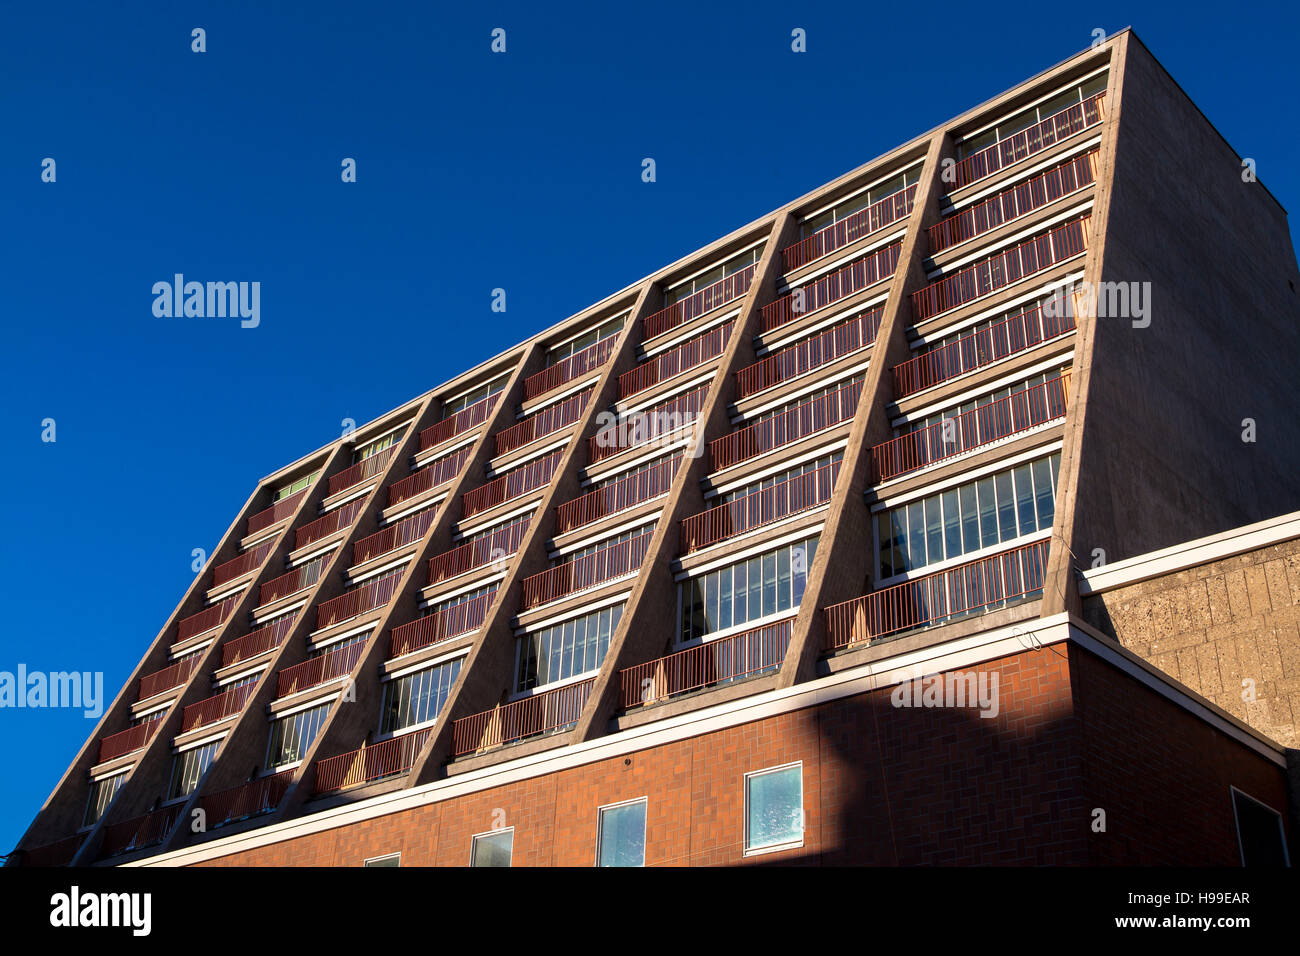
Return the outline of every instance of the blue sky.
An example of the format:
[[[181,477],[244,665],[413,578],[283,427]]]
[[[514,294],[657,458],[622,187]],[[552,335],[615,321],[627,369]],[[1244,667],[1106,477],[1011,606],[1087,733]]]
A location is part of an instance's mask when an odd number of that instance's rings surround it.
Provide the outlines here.
[[[996,5],[997,16],[970,18],[971,4],[770,3],[616,5],[224,2],[0,4],[0,186],[4,463],[0,474],[9,540],[0,557],[7,626],[0,638],[0,669],[103,671],[111,700],[192,580],[191,550],[213,548],[260,477],[337,437],[343,418],[364,422],[679,257],[1088,46],[1093,29],[1131,26],[1288,209],[1300,209],[1300,149],[1294,129],[1296,5],[1256,3],[1237,11],[1197,4]],[[11,848],[95,724],[76,711],[0,709],[0,854]],[[156,319],[150,287],[178,272],[195,279],[261,282],[261,326],[242,330],[234,319]],[[506,54],[489,52],[492,28],[507,30]],[[507,289],[507,313],[490,312],[491,289]],[[357,183],[340,182],[342,158],[357,159]],[[794,27],[807,30],[808,53],[789,51]],[[207,53],[191,52],[191,28],[206,29]],[[656,159],[657,183],[640,181],[642,158]],[[40,182],[43,158],[56,159],[56,183]],[[41,442],[44,418],[56,420],[56,442]]]

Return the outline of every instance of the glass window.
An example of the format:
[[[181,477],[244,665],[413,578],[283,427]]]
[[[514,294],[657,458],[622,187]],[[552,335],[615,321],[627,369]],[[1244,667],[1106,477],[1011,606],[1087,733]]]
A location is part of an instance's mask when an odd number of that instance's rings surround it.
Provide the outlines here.
[[[169,799],[186,796],[193,791],[202,775],[210,765],[220,741],[214,741],[207,744],[175,754],[169,793]]]
[[[272,721],[266,765],[271,768],[301,760],[324,723],[332,702],[296,713],[290,716]]]
[[[608,647],[609,640],[621,617],[623,605],[601,609],[586,616],[522,635],[517,640],[516,663],[516,690],[520,692],[598,670]]]
[[[365,860],[363,865],[367,868],[372,867],[400,867],[400,852],[375,858]]]
[[[89,798],[83,821],[83,827],[92,826],[99,820],[126,779],[127,772],[123,772],[116,775],[92,781]]]
[[[813,537],[679,583],[680,637],[683,642],[729,628],[733,628],[790,609],[798,604],[804,593],[808,571],[815,555],[817,538]]]
[[[746,775],[745,784],[746,826],[745,847],[746,851],[801,843],[803,836],[802,774],[801,764]]]
[[[278,502],[282,499],[298,492],[311,485],[318,476],[320,472],[316,472],[307,476],[288,483],[277,489],[272,498],[272,503]]]
[[[381,733],[388,734],[435,719],[443,706],[458,675],[463,659],[459,658],[385,682],[382,710]]]
[[[604,867],[635,867],[644,865],[647,802],[644,798],[633,802],[602,808],[599,812],[598,845],[598,865]]]
[[[472,839],[470,866],[475,867],[510,867],[512,862],[513,844],[513,828],[475,835]]]

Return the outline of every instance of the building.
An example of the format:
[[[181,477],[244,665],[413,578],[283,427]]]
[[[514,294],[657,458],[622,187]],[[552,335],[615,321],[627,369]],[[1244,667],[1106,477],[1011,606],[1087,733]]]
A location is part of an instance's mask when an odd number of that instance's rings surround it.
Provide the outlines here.
[[[259,482],[205,567],[24,836],[10,864],[242,864],[1185,863],[1225,865],[1284,861],[1295,820],[1296,689],[1300,687],[1298,519],[1300,443],[1294,408],[1298,276],[1285,212],[1130,30],[1119,34],[613,295]]]

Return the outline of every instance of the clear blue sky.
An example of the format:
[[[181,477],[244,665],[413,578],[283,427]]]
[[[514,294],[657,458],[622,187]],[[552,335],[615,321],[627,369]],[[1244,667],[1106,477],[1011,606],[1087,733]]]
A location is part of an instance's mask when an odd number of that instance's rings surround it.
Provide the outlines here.
[[[587,5],[282,2],[0,4],[0,210],[5,529],[0,669],[104,671],[107,697],[114,696],[192,580],[191,549],[213,548],[259,477],[336,438],[343,418],[364,422],[679,257],[1088,46],[1093,28],[1132,27],[1289,210],[1300,209],[1294,40],[1300,29],[1295,3],[1098,5],[990,4],[996,15],[970,17],[979,4],[772,3]],[[0,853],[12,847],[94,725],[74,711],[0,710]],[[179,271],[194,279],[261,282],[261,327],[242,330],[235,320],[155,319],[151,286]],[[492,28],[507,29],[507,54],[489,52]],[[658,182],[640,182],[641,158],[656,158]],[[340,182],[342,158],[358,160],[358,182]],[[808,53],[790,52],[792,28],[807,30]],[[207,53],[191,53],[191,28],[207,30]],[[494,287],[509,293],[505,315],[489,311]],[[40,182],[43,158],[57,160],[57,182]],[[56,419],[57,442],[41,442],[42,419]]]

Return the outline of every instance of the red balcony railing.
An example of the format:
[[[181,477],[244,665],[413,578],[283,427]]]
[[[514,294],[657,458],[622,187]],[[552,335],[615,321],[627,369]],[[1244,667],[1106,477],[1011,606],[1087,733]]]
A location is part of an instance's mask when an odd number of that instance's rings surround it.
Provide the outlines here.
[[[521,420],[516,424],[495,434],[495,454],[500,455],[523,446],[572,424],[579,419],[594,389],[587,389]]]
[[[296,509],[300,501],[310,488],[306,488],[300,491],[281,499],[270,507],[250,516],[247,523],[247,534],[252,535],[289,517]]]
[[[832,650],[914,629],[942,624],[968,614],[1042,591],[1050,541],[1042,540],[911,580],[826,608],[827,647]]]
[[[222,720],[240,712],[257,687],[257,681],[221,693],[185,707],[183,712],[181,728],[182,733]]]
[[[484,422],[501,393],[498,392],[456,413],[421,431],[420,436],[420,449],[426,450],[444,442]]]
[[[559,449],[541,458],[511,470],[499,477],[479,487],[465,493],[462,497],[462,512],[466,518],[528,493],[549,483],[565,449]]]
[[[898,192],[884,198],[782,250],[783,270],[789,272],[856,241],[907,216],[912,210],[917,185],[913,184]]]
[[[296,692],[321,685],[330,681],[346,677],[360,660],[368,644],[369,640],[360,640],[282,670],[277,674],[277,698],[282,698]]]
[[[709,448],[713,470],[717,471],[791,443],[849,420],[853,417],[862,388],[862,380],[847,382],[828,394],[804,401],[787,410],[739,429],[711,442]]]
[[[895,396],[900,398],[944,382],[1070,332],[1076,327],[1073,314],[1046,315],[1041,306],[1035,306],[934,349],[921,353],[891,369]],[[1063,305],[1058,311],[1065,313]]]
[[[721,325],[692,338],[634,367],[619,377],[619,397],[624,398],[638,393],[672,377],[703,364],[719,355],[724,351],[735,321],[729,320]]]
[[[320,629],[357,616],[386,605],[394,595],[404,573],[405,568],[398,568],[369,581],[353,590],[318,605],[317,612],[316,628]]]
[[[1084,188],[1094,181],[1099,150],[1095,148],[1080,156],[1076,157],[1018,184],[1003,190],[991,197],[937,223],[929,229],[930,252],[935,253],[989,231],[1058,199]]]
[[[1064,417],[1066,413],[1069,378],[1068,373],[959,414],[953,418],[902,435],[872,447],[870,451],[873,484],[907,473]]]
[[[644,319],[644,338],[649,339],[668,331],[725,305],[746,294],[756,269],[756,264],[751,264],[743,269],[712,284]]]
[[[211,629],[223,623],[241,598],[243,594],[234,594],[202,610],[179,621],[177,628],[177,640],[181,641]]]
[[[213,572],[212,587],[217,587],[243,575],[259,567],[274,545],[274,541],[269,541],[255,547],[216,567]]]
[[[532,608],[633,572],[640,567],[654,533],[652,528],[627,540],[600,548],[595,551],[528,577],[522,581],[521,609]]]
[[[603,365],[613,351],[619,334],[615,333],[525,379],[524,386],[524,399],[528,400],[537,397],[555,389]]]
[[[481,751],[570,726],[579,719],[596,679],[590,678],[579,682],[536,694],[453,722],[453,748],[455,757]]]
[[[628,414],[620,418],[615,425],[604,428],[589,438],[589,459],[594,464],[629,449],[649,445],[668,435],[693,423],[703,408],[708,389],[706,384],[642,411]]]
[[[158,671],[140,678],[137,701],[142,701],[183,685],[199,665],[201,655],[194,655],[170,665]]]
[[[471,599],[417,619],[393,629],[390,636],[389,658],[395,658],[473,631],[482,625],[496,593],[495,589]]]
[[[222,648],[222,666],[224,667],[256,656],[280,645],[288,634],[296,620],[296,614],[283,617],[270,624],[249,632],[241,637],[227,642]]]
[[[114,824],[105,825],[100,850],[101,856],[108,857],[153,846],[164,842],[177,822],[184,805],[176,805],[147,813],[133,819]]]
[[[329,478],[329,495],[333,495],[361,483],[382,473],[396,451],[396,446],[391,446],[373,454]]]
[[[655,703],[698,689],[750,677],[779,668],[785,657],[792,630],[791,619],[692,647],[649,662],[620,670],[622,708],[627,709]]]
[[[317,763],[314,793],[323,793],[357,786],[406,773],[410,770],[433,729],[425,728],[408,734],[390,738],[374,745],[366,746],[354,751],[321,760]]]
[[[483,566],[494,560],[503,559],[512,555],[517,551],[530,523],[530,515],[509,523],[487,535],[430,558],[428,564],[428,586]]]
[[[84,839],[81,835],[74,835],[55,842],[20,851],[21,865],[31,867],[51,867],[67,865],[74,858]]]
[[[363,497],[353,500],[327,513],[321,517],[295,530],[295,551],[342,529],[349,528],[363,509],[367,499]]]
[[[390,507],[433,488],[451,481],[457,476],[472,451],[472,447],[466,447],[452,454],[436,460],[405,478],[392,484],[388,492],[388,503]]]
[[[352,561],[354,566],[413,543],[419,541],[434,523],[438,514],[438,508],[430,508],[402,519],[361,540],[354,543]]]
[[[807,339],[782,349],[737,372],[738,394],[741,399],[833,362],[844,356],[873,345],[883,314],[883,307],[875,307],[859,315],[832,327]]]
[[[154,719],[103,738],[100,742],[98,761],[100,763],[140,750],[150,741],[164,721],[163,719]]]
[[[779,482],[767,488],[755,491],[730,502],[691,516],[680,521],[683,553],[690,553],[728,538],[816,507],[830,500],[834,482],[839,472],[840,462],[836,461],[805,473]]]
[[[294,568],[285,574],[270,580],[261,585],[259,593],[259,607],[263,606],[309,588],[319,580],[325,561],[324,556],[311,560]]]
[[[293,781],[294,771],[290,770],[258,778],[247,783],[202,797],[200,803],[205,813],[209,829],[238,821],[274,810],[279,804]]]
[[[683,456],[677,456],[631,472],[578,498],[563,503],[557,507],[557,533],[561,534],[586,525],[667,493]]]
[[[1029,128],[964,158],[953,167],[953,177],[949,190],[951,192],[969,185],[1098,123],[1104,119],[1104,91],[1057,113]]]
[[[1090,216],[1085,215],[1060,225],[1043,234],[946,276],[913,294],[913,308],[916,320],[921,321],[976,300],[1023,278],[1043,271],[1088,249]]]
[[[893,275],[899,259],[902,244],[900,240],[801,287],[763,307],[761,311],[761,331],[766,332],[838,302],[863,290],[876,283]]]

